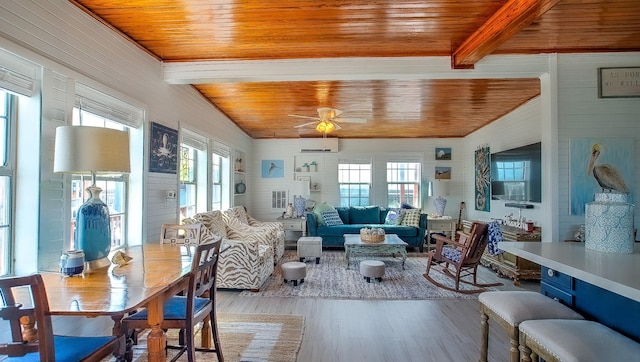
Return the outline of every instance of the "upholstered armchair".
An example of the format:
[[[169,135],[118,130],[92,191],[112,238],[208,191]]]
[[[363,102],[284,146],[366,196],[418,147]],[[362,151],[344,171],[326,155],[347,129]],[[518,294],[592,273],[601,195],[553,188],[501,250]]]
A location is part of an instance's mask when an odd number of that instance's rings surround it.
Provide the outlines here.
[[[223,220],[221,211],[212,211],[197,214],[190,218],[183,219],[185,224],[202,223],[202,227],[200,241],[204,242],[217,236],[223,236],[220,258],[218,268],[218,288],[240,289],[259,290],[273,272],[274,268],[274,256],[271,242],[267,240],[258,233],[228,228]]]
[[[231,228],[235,231],[254,232],[266,233],[265,236],[269,240],[274,251],[274,260],[276,263],[283,257],[285,248],[285,234],[283,224],[278,222],[260,222],[250,217],[243,206],[237,206],[223,211],[223,219],[227,226]]]

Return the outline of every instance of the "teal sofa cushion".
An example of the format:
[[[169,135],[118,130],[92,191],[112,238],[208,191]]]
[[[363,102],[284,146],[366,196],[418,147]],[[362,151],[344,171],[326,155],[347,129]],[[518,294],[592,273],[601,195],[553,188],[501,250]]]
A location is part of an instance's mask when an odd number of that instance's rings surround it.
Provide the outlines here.
[[[365,207],[350,207],[349,212],[349,224],[380,224],[380,208],[377,206],[367,206]]]

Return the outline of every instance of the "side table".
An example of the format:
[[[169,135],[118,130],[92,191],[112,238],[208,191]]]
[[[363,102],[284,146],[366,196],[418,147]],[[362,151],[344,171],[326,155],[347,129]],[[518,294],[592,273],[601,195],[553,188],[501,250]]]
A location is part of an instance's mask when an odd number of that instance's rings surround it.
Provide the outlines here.
[[[449,236],[452,240],[455,239],[456,229],[456,219],[449,217],[434,217],[428,216],[427,221],[427,231],[425,237],[425,242],[427,245],[427,251],[430,251],[431,247],[430,240],[430,233],[444,232],[442,231],[449,233]]]
[[[285,230],[285,235],[292,232],[301,233],[302,238],[306,236],[306,218],[303,217],[299,218],[286,218],[278,217],[277,220],[278,222],[282,222]],[[298,237],[294,237],[290,238],[285,236],[287,241],[297,241]]]

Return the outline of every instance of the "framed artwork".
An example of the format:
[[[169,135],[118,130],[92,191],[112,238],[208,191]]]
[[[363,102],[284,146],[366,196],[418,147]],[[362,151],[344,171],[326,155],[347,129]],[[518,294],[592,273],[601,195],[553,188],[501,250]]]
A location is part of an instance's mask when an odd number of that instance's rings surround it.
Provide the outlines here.
[[[616,185],[619,189],[612,192],[629,192],[633,181],[633,170],[634,162],[633,155],[634,140],[630,138],[574,138],[570,139],[569,171],[570,175],[570,215],[584,215],[586,203],[594,201],[594,194],[604,191],[596,179],[593,172],[598,173],[600,169],[608,170],[609,183]],[[633,204],[633,195],[629,193],[628,202]]]
[[[262,160],[261,169],[261,178],[284,178],[284,160]]]
[[[490,211],[490,181],[491,177],[490,166],[490,150],[488,146],[483,146],[478,148],[475,152],[475,209],[481,211]]]
[[[598,98],[617,98],[640,97],[640,67],[627,67],[623,68],[598,68]]]
[[[437,147],[435,149],[435,159],[438,160],[451,160],[452,153],[451,148],[447,148]]]
[[[178,131],[151,121],[150,126],[150,150],[149,171],[153,172],[173,174],[177,174],[178,144]]]
[[[451,167],[436,167],[435,170],[435,179],[451,179]]]

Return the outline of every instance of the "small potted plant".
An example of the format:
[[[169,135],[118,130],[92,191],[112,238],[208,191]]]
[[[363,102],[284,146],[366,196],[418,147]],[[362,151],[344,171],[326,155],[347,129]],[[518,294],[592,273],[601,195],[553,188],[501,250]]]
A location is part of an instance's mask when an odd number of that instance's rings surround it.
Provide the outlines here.
[[[310,170],[313,172],[317,172],[317,165],[316,161],[312,161],[310,164]]]
[[[302,166],[302,167],[305,172],[309,172],[310,168],[309,164],[308,163],[304,163]]]

